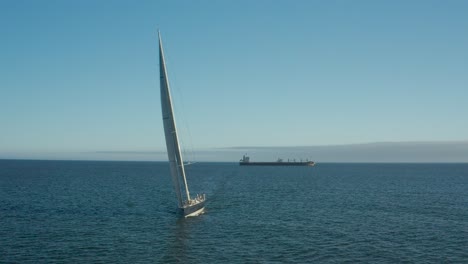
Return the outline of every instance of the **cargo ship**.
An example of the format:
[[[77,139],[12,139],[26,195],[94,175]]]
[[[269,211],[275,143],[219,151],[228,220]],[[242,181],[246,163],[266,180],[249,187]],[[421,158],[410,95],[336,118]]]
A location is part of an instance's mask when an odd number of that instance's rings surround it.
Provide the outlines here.
[[[296,160],[290,161],[288,158],[288,161],[283,161],[283,160],[279,158],[276,162],[251,162],[249,157],[245,155],[244,155],[242,159],[239,161],[239,165],[244,166],[314,166],[315,162],[307,160],[305,161],[294,161]]]

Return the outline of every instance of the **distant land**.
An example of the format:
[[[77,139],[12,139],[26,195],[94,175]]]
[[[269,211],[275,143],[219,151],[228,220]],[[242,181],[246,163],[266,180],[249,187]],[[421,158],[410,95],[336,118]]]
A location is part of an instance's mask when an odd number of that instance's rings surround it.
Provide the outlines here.
[[[195,150],[188,153],[184,153],[186,161],[238,162],[242,155],[246,154],[250,156],[252,161],[274,161],[280,158],[285,159],[307,159],[319,162],[418,162],[468,162],[468,141],[447,141],[445,142],[386,142],[342,145],[271,147],[248,146],[204,149]],[[0,153],[0,159],[40,159],[63,160],[106,160],[151,161],[167,161],[166,151],[94,151],[92,152],[58,152],[36,153]]]

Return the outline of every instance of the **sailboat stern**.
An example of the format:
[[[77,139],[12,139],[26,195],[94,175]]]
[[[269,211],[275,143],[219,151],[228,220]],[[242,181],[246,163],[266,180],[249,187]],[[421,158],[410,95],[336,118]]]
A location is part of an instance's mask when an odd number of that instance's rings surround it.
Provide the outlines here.
[[[204,194],[200,195],[196,195],[198,196],[194,199],[191,199],[185,202],[183,206],[179,208],[179,212],[185,217],[188,217],[197,216],[203,213],[204,213],[206,199]]]

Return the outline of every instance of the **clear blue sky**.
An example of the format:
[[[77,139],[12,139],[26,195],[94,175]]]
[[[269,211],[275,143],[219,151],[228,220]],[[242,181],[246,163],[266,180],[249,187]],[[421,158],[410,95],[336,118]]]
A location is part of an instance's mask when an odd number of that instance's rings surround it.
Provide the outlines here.
[[[429,141],[468,141],[468,1],[105,1],[32,1],[2,0],[0,6],[0,157],[50,157],[54,153],[82,153],[101,151],[164,151],[165,147],[160,109],[157,40],[157,28],[161,30],[165,47],[167,64],[183,138],[191,140],[193,147],[202,149],[241,146],[303,146],[348,144],[372,142]],[[191,133],[183,131],[187,125]]]

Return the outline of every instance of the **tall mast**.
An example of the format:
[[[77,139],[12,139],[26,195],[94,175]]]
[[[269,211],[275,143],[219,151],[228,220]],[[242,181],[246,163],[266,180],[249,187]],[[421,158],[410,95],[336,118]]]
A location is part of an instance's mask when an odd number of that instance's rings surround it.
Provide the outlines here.
[[[158,30],[159,44],[160,70],[160,81],[161,103],[162,113],[165,135],[167,151],[170,164],[172,178],[178,200],[179,207],[182,207],[183,203],[181,192],[181,186],[179,180],[181,176],[186,194],[187,200],[190,200],[190,196],[186,179],[182,156],[180,150],[175,120],[173,112],[172,102],[169,84],[165,62],[161,36]]]

